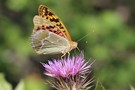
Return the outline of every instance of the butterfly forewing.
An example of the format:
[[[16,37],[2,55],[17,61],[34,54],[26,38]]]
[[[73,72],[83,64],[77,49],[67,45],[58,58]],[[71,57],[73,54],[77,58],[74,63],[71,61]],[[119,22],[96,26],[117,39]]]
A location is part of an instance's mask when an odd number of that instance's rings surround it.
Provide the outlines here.
[[[43,30],[47,30],[56,34],[62,37],[66,38],[66,35],[65,37],[64,33],[61,32],[58,27],[55,27],[53,23],[48,20],[47,20],[44,18],[40,16],[38,16],[36,15],[33,20],[34,24],[35,28],[34,26],[33,32],[35,32],[42,29]]]
[[[54,26],[57,27],[60,32],[63,33],[66,38],[70,41],[71,41],[71,38],[66,28],[62,22],[58,17],[58,16],[53,13],[50,9],[43,5],[40,5],[38,9],[39,16],[41,16],[47,20],[48,20],[53,23]]]

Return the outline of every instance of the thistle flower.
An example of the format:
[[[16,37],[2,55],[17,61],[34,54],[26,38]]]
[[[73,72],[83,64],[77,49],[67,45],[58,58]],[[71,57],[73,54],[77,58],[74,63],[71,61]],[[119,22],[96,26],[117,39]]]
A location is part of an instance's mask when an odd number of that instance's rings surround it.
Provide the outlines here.
[[[91,70],[91,64],[88,63],[90,62],[86,62],[84,58],[84,54],[82,52],[80,55],[69,57],[68,58],[64,57],[63,59],[55,59],[51,61],[50,62],[49,60],[47,64],[43,63],[41,64],[44,66],[45,70],[44,74],[52,78],[52,80],[48,80],[48,81],[52,86],[53,87],[57,89],[58,90],[89,90],[87,89],[91,88],[92,79],[88,80],[89,77],[87,76],[90,74]]]

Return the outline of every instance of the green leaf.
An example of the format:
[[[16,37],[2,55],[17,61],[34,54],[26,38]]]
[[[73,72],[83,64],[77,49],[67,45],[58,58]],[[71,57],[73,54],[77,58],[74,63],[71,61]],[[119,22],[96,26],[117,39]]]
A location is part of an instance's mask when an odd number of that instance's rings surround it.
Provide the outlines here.
[[[15,89],[16,90],[49,90],[49,89],[48,85],[44,83],[44,81],[40,78],[34,76],[30,76],[26,78],[22,80],[21,80]],[[0,88],[0,90],[1,90],[1,89]]]
[[[4,76],[1,72],[0,75],[0,90],[12,90],[12,86],[6,81]]]
[[[25,90],[24,84],[24,80],[21,80],[15,89],[16,90]]]
[[[130,90],[135,90],[135,89],[131,84],[130,86]]]

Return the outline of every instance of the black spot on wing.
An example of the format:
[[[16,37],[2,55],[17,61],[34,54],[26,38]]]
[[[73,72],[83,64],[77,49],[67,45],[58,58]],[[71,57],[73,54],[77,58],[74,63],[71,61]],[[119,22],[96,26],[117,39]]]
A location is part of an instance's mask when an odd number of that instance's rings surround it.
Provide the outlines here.
[[[37,30],[40,30],[40,27],[37,27]]]
[[[57,23],[58,21],[59,23],[59,19],[57,18],[58,19],[53,18],[49,20],[52,21],[53,23],[53,21]]]
[[[49,16],[55,15],[51,12],[47,13],[49,14]]]
[[[50,29],[54,29],[55,26],[48,26],[45,28]]]
[[[48,19],[48,17],[45,18]]]
[[[59,24],[55,24],[61,28],[59,29],[63,29],[64,28],[61,23]]]
[[[49,15],[48,14],[48,9],[44,7],[45,12],[45,16]]]
[[[56,26],[49,26],[50,28],[54,28]]]

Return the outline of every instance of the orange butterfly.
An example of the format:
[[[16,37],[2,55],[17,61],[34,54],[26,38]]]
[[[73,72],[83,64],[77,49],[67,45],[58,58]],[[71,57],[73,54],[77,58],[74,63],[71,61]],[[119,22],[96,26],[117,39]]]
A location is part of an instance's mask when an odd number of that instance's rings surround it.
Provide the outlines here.
[[[38,11],[39,15],[34,16],[33,23],[34,21],[34,27],[33,32],[30,38],[30,41],[32,46],[38,55],[39,54],[55,54],[62,53],[64,55],[68,52],[72,51],[71,50],[76,48],[77,46],[77,42],[72,41],[70,36],[66,28],[62,22],[50,9],[43,5],[40,5],[38,9]]]

